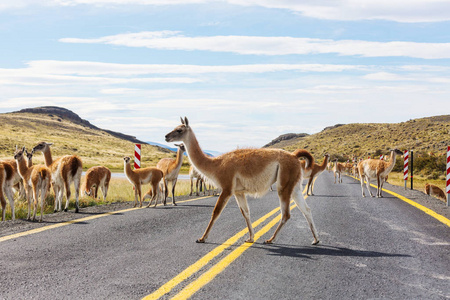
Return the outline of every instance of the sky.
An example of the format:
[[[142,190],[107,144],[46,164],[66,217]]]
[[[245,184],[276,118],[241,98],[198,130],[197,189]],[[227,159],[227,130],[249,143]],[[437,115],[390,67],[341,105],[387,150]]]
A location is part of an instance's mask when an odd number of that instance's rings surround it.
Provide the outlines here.
[[[0,0],[0,114],[38,106],[59,106],[69,109],[98,127],[136,136],[140,140],[166,144],[163,137],[180,123],[180,117],[187,117],[203,149],[225,152],[244,147],[261,147],[284,133],[317,133],[330,125],[355,123],[397,123],[423,117],[450,114],[450,0],[345,0],[341,1],[323,0],[312,1],[292,0]]]

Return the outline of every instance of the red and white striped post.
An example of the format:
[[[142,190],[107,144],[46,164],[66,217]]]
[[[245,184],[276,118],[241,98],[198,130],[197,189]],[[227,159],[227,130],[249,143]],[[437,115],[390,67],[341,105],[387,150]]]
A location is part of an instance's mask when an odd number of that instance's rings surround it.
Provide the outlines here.
[[[141,165],[141,144],[135,144],[135,150],[134,167],[135,169],[139,169]]]
[[[450,190],[450,146],[448,146],[447,149],[447,159],[446,176],[446,184],[447,202],[447,206],[450,206],[450,194],[449,196]]]
[[[408,172],[409,158],[409,154],[408,150],[405,150],[404,155],[404,174],[405,188],[406,191],[406,187],[408,178]]]
[[[383,160],[383,155],[380,155],[380,160]]]

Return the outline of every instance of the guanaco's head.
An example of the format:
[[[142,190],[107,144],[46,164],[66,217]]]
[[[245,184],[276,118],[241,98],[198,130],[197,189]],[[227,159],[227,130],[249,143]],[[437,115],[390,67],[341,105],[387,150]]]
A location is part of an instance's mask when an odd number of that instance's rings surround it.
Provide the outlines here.
[[[125,163],[125,164],[129,164],[131,160],[131,158],[129,157],[125,157],[123,158]]]
[[[403,152],[401,150],[394,148],[396,149],[391,149],[390,151],[395,153],[393,154],[402,155],[403,155]]]
[[[24,153],[26,153],[26,149],[25,146],[20,149],[17,149],[14,154],[14,159],[18,161],[22,160],[23,158]]]
[[[53,146],[53,143],[41,142],[40,142],[32,149],[32,153],[37,152],[35,151],[39,151],[43,152],[47,150],[52,144]]]
[[[165,136],[165,138],[166,142],[168,142],[183,141],[187,133],[190,129],[189,124],[187,117],[184,118],[180,118],[182,124],[178,126],[172,131]]]
[[[186,151],[184,144],[180,143],[182,144],[175,144],[175,146],[177,146],[180,150],[184,152],[185,151]]]
[[[29,152],[25,150],[26,155],[28,160],[30,161],[32,159],[33,155],[33,151],[31,152]]]
[[[86,185],[84,193],[85,193],[85,195],[89,196],[93,195],[92,196],[94,195],[94,190],[96,186],[96,184],[94,184],[90,187],[87,186],[89,185]]]

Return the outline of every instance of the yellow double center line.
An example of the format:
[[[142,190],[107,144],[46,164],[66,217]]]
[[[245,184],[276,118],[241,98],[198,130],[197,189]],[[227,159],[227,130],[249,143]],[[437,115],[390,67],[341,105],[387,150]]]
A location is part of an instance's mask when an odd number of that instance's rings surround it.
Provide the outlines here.
[[[143,300],[157,299],[167,294],[178,285],[186,280],[197,272],[226,249],[235,243],[248,232],[247,228],[242,230],[219,246],[214,249],[192,265],[187,268],[178,275],[169,281],[151,294],[143,298]],[[171,299],[187,299],[211,281],[249,248],[254,244],[250,243],[243,243],[229,254],[207,270],[195,280],[189,284]],[[391,191],[383,189],[385,192],[389,193],[398,198],[423,211],[450,227],[450,220],[415,202]],[[255,242],[260,238],[279,222],[281,218],[281,213],[266,225],[255,233]],[[252,224],[253,227],[255,228],[280,210],[276,208]],[[297,205],[293,204],[290,208],[291,210]],[[305,199],[308,198],[306,194]]]
[[[150,295],[143,298],[145,300],[157,299],[168,293],[178,285],[186,280],[197,272],[225,250],[234,244],[248,232],[248,228],[245,228],[219,246],[208,253],[192,265],[187,268]],[[212,280],[228,266],[254,244],[244,242],[224,258],[214,265],[197,279],[189,284],[171,299],[187,299]],[[281,214],[279,214],[261,229],[255,233],[254,242],[255,242],[277,224],[281,219]],[[280,211],[280,207],[274,209],[253,223],[252,224],[253,228],[255,228],[275,214]],[[291,210],[297,205],[293,204],[290,208]]]

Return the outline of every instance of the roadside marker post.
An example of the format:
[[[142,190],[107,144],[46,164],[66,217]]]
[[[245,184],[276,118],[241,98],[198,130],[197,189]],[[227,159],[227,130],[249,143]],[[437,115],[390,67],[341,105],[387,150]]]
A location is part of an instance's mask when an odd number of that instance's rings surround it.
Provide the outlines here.
[[[383,160],[383,155],[380,155],[380,160]]]
[[[135,152],[134,165],[134,169],[139,169],[141,165],[141,144],[135,144]]]
[[[409,153],[408,150],[405,150],[404,155],[404,175],[405,187],[405,191],[407,188],[408,172],[409,157]]]
[[[446,184],[447,202],[447,206],[450,206],[450,194],[449,196],[450,190],[450,146],[448,146],[447,149],[447,159],[446,176]]]
[[[411,190],[413,190],[413,167],[414,157],[413,152],[414,154],[413,150],[410,150],[410,178],[411,186]]]

